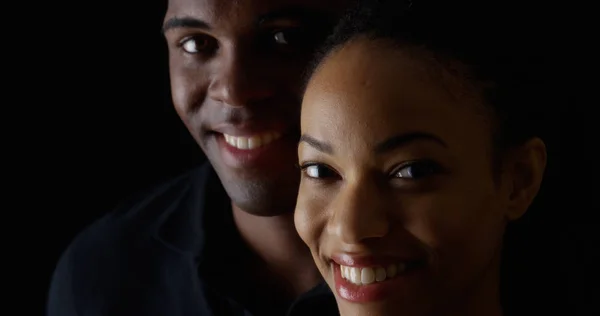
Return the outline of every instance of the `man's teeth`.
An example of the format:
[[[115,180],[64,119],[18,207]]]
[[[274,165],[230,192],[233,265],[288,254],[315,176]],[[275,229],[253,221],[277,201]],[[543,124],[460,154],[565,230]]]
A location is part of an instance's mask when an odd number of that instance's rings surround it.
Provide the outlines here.
[[[341,276],[352,283],[358,285],[365,285],[377,282],[382,282],[386,280],[394,277],[400,273],[403,273],[406,269],[406,263],[400,263],[398,264],[391,264],[385,268],[381,267],[365,267],[361,268],[355,267],[351,267],[340,265]]]
[[[258,148],[267,145],[281,137],[281,133],[273,132],[264,133],[255,135],[248,137],[239,137],[223,134],[226,142],[230,145],[236,148],[244,150],[249,150]]]

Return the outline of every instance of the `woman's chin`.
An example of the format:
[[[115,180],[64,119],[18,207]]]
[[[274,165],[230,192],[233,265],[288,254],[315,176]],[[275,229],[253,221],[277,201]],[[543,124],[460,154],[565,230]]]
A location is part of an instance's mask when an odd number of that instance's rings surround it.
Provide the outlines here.
[[[411,316],[424,315],[424,313],[420,313],[413,309],[406,309],[407,306],[400,306],[391,302],[385,301],[387,300],[367,303],[354,303],[341,300],[343,301],[337,301],[341,316],[369,315],[370,316],[387,316],[402,315]]]
[[[381,300],[366,302],[353,302],[340,297],[338,293],[335,293],[337,303],[341,316],[369,315],[370,316],[394,316],[398,315],[411,316],[417,316],[432,315],[432,305],[424,303],[423,300],[419,300],[419,297],[408,297],[405,295],[391,295]]]

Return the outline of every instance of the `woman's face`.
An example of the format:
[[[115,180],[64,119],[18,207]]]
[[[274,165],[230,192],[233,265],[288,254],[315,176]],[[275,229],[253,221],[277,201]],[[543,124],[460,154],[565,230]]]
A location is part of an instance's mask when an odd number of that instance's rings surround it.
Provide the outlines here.
[[[362,39],[353,41],[326,59],[310,81],[304,97],[301,120],[302,138],[299,144],[299,162],[303,171],[294,221],[300,236],[309,246],[320,271],[335,294],[342,314],[379,315],[417,315],[441,312],[461,304],[468,297],[496,295],[499,257],[510,197],[510,179],[493,173],[490,123],[475,93],[469,93],[469,86],[437,67],[427,67],[427,62],[416,59],[403,50],[372,41]]]

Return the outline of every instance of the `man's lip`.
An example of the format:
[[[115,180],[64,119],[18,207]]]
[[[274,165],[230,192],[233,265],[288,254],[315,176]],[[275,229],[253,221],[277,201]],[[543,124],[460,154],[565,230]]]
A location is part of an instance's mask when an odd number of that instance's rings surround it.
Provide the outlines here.
[[[209,130],[214,133],[226,134],[231,136],[240,137],[249,137],[255,135],[267,133],[274,133],[285,134],[291,130],[288,126],[288,129],[283,126],[235,126],[228,125],[224,126],[218,126]]]
[[[297,149],[297,142],[296,135],[291,133],[283,134],[278,138],[265,145],[251,149],[240,149],[228,143],[224,134],[214,132],[211,137],[215,142],[220,155],[220,159],[224,165],[234,169],[247,168],[263,168],[271,173],[286,172],[291,172],[295,169],[291,162],[296,155]]]
[[[402,262],[409,262],[424,261],[423,259],[413,255],[366,255],[343,253],[337,253],[331,256],[331,260],[337,264],[350,267],[362,267],[385,266],[392,264],[396,264]]]

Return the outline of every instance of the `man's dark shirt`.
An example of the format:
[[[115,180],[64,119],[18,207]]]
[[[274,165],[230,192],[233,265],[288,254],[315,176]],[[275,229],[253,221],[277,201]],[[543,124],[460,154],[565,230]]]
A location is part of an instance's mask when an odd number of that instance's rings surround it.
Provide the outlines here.
[[[99,220],[79,234],[62,256],[55,271],[50,288],[47,311],[49,316],[144,316],[253,315],[234,298],[237,294],[261,296],[251,284],[231,285],[237,275],[246,272],[238,259],[249,251],[239,236],[233,221],[230,201],[209,163],[122,205],[118,209]],[[338,315],[333,295],[325,284],[321,284],[300,297],[289,307],[287,315]]]

